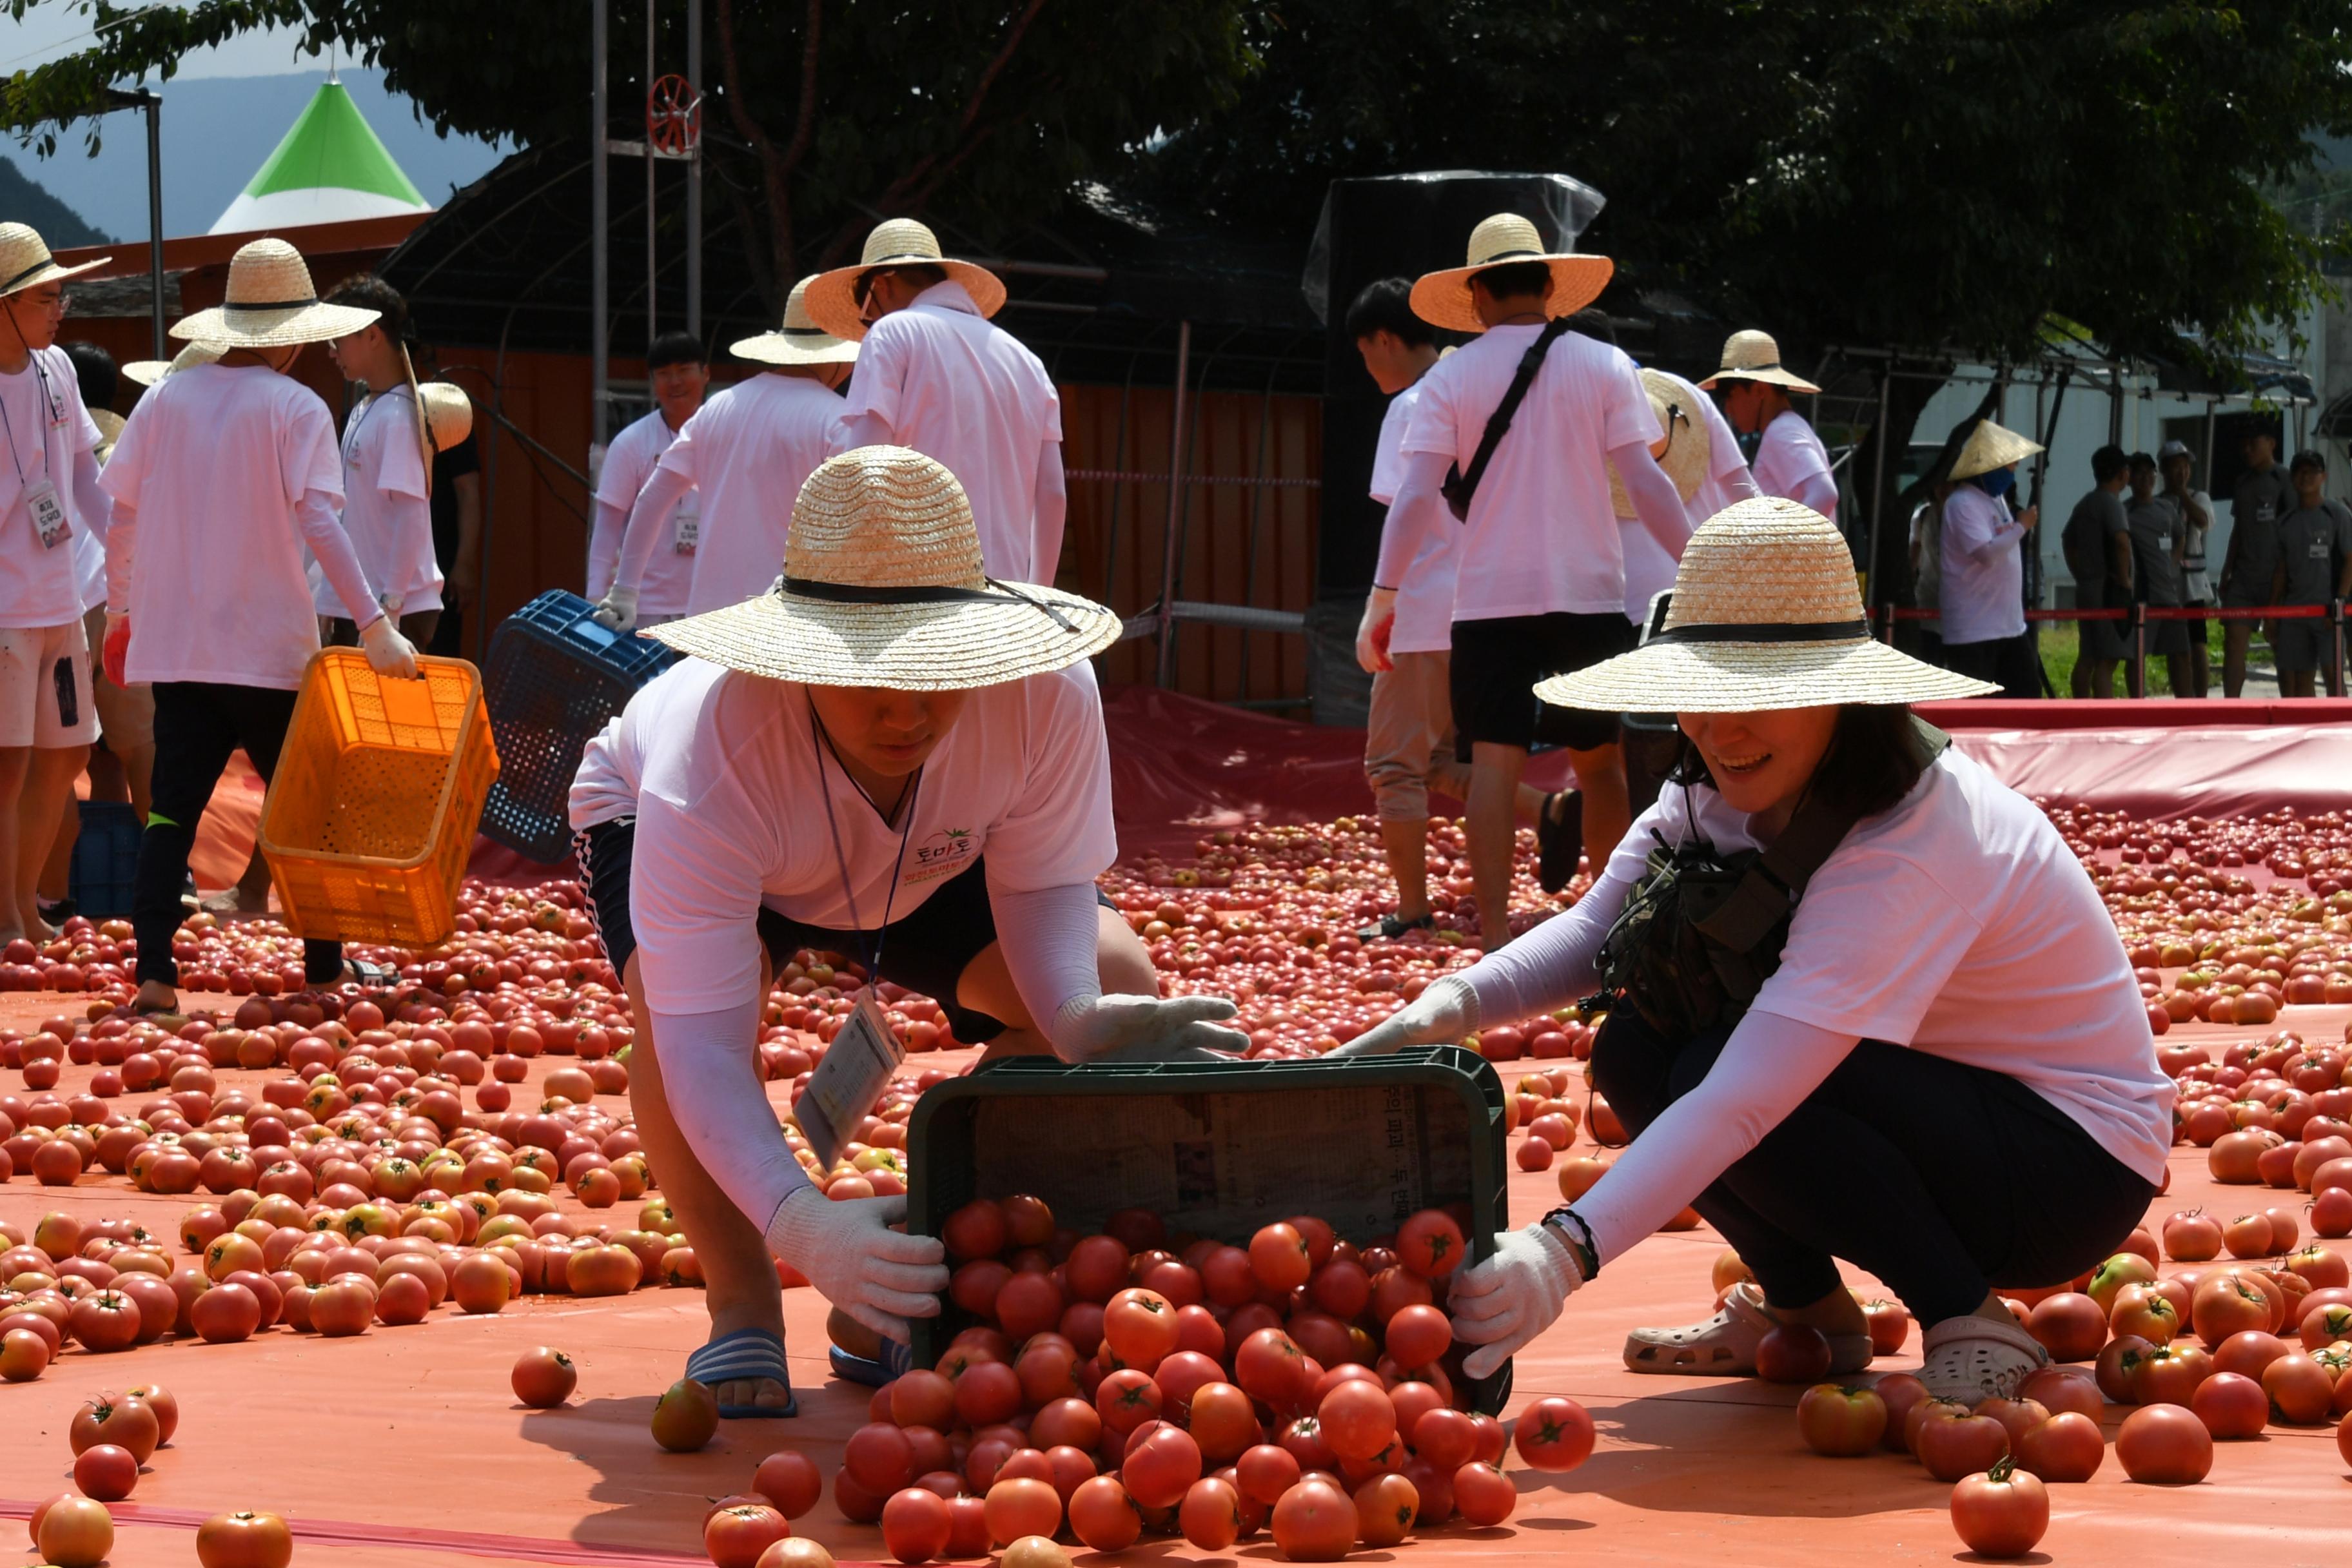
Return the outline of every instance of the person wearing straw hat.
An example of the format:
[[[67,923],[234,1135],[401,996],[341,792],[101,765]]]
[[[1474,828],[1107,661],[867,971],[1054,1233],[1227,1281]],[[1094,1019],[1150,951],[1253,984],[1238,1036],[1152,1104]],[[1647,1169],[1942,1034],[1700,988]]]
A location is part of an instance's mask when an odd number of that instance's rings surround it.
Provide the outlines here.
[[[100,479],[114,510],[108,543],[107,676],[118,683],[154,683],[157,745],[152,806],[134,884],[132,921],[139,941],[137,1008],[151,1013],[177,1010],[173,939],[183,919],[182,893],[198,824],[233,751],[241,746],[262,778],[271,777],[310,661],[321,647],[304,564],[306,546],[354,622],[370,666],[383,675],[415,678],[415,652],[382,607],[340,520],[343,479],[331,416],[320,398],[289,374],[307,345],[346,337],[376,319],[373,310],[320,301],[302,256],[282,239],[252,240],[232,257],[224,303],[175,322],[173,336],[219,346],[218,361],[175,370],[140,400]],[[391,972],[345,961],[339,942],[306,939],[304,970],[310,984],[381,983]],[[236,627],[226,634],[210,609],[235,606]]]
[[[38,914],[37,887],[63,799],[84,763],[97,726],[77,554],[84,537],[104,538],[109,514],[95,452],[103,437],[83,403],[72,358],[54,342],[67,307],[65,280],[110,258],[60,267],[37,232],[21,223],[0,224],[0,437],[10,449],[0,468],[0,942],[50,935]]]
[[[809,285],[808,310],[824,330],[863,343],[858,373],[848,389],[848,419],[837,450],[875,444],[898,444],[931,456],[956,475],[971,500],[988,572],[1001,581],[1053,584],[1058,565],[1066,511],[1058,394],[1042,362],[1017,340],[991,323],[1007,298],[1003,282],[980,264],[945,256],[933,232],[919,220],[895,217],[870,232],[857,264],[818,275]]]
[[[1610,496],[1612,464],[1644,525],[1671,548],[1688,530],[1681,497],[1651,454],[1661,430],[1631,360],[1612,345],[1569,328],[1568,320],[1598,297],[1613,270],[1607,258],[1551,251],[1528,218],[1504,213],[1481,221],[1469,237],[1466,265],[1421,276],[1409,296],[1416,315],[1438,327],[1478,335],[1429,371],[1403,442],[1404,468],[1382,531],[1374,591],[1395,589],[1436,535],[1459,528],[1447,679],[1455,725],[1471,750],[1472,784],[1464,820],[1483,941],[1492,949],[1510,940],[1509,904],[1519,786],[1529,750],[1540,740],[1567,747],[1580,795],[1581,839],[1601,865],[1631,816],[1614,719],[1548,709],[1529,694],[1536,679],[1591,664],[1633,644],[1625,618],[1622,546]]]
[[[2035,639],[2024,618],[2021,545],[2038,521],[2038,506],[2011,513],[2016,463],[2043,449],[2038,443],[1988,420],[1979,420],[1953,461],[1948,476],[1952,488],[1943,504],[1939,545],[1941,624],[1948,668],[1999,687],[2010,699],[2030,700],[2041,696],[2041,669]]]
[[[648,346],[646,363],[654,408],[616,435],[606,449],[597,480],[596,514],[587,561],[587,598],[602,602],[614,581],[634,502],[679,431],[703,405],[710,379],[703,342],[693,333],[673,330],[657,335]],[[634,607],[635,626],[646,628],[688,614],[700,517],[698,495],[690,489],[671,509],[666,529],[656,527]]]
[[[1685,552],[1664,631],[1635,652],[1544,684],[1546,700],[1613,711],[1639,703],[1672,706],[1686,742],[1683,764],[1586,898],[1504,952],[1444,979],[1341,1052],[1367,1056],[1538,1015],[1601,991],[1609,1005],[1591,1057],[1593,1084],[1634,1136],[1598,1184],[1456,1275],[1447,1306],[1478,1377],[1553,1322],[1567,1298],[1688,1205],[1717,1228],[1753,1274],[1703,1323],[1633,1332],[1624,1363],[1637,1373],[1749,1375],[1763,1336],[1778,1322],[1810,1325],[1829,1341],[1832,1373],[1852,1373],[1872,1358],[1864,1314],[1837,1271],[1842,1259],[1881,1279],[1924,1327],[1922,1381],[1943,1398],[2008,1394],[2047,1357],[1997,1293],[2073,1279],[2116,1249],[2162,1187],[2175,1104],[2128,958],[2089,875],[2042,811],[1909,715],[1909,703],[1983,694],[1986,683],[1922,664],[1871,637],[1845,540],[1825,518],[1782,498],[1759,498],[1709,519]]]
[[[130,362],[121,367],[121,375],[144,389],[151,388],[176,371],[195,365],[217,363],[225,351],[220,345],[192,342],[182,346],[171,361],[145,360]]]
[[[345,381],[361,384],[365,391],[346,415],[341,446],[345,495],[341,519],[371,584],[404,638],[419,648],[431,644],[441,609],[444,580],[434,554],[429,496],[432,455],[440,445],[429,425],[407,344],[412,334],[406,302],[397,290],[373,274],[361,274],[338,284],[326,297],[331,303],[372,310],[375,318],[357,331],[329,342],[329,351]],[[356,629],[322,575],[312,573],[313,605],[325,626],[327,646],[356,646]]]
[[[686,608],[694,615],[738,602],[764,586],[783,550],[790,516],[778,499],[796,494],[808,476],[838,447],[845,408],[838,391],[859,359],[859,346],[816,328],[804,307],[814,279],[803,279],[792,289],[780,329],[736,342],[730,353],[764,367],[761,372],[709,397],[668,443],[631,507],[613,584],[604,595],[596,618],[615,630],[637,626],[639,602],[652,560],[664,548],[693,557]],[[698,497],[698,519],[691,531],[680,531],[679,508],[690,490]]]
[[[1736,432],[1757,438],[1750,468],[1760,492],[1792,499],[1835,521],[1838,491],[1827,452],[1811,424],[1791,406],[1790,393],[1819,395],[1821,388],[1785,367],[1775,338],[1761,331],[1748,329],[1735,332],[1727,342],[1718,371],[1697,384],[1704,389],[1722,388],[1724,411]]]
[[[1246,1048],[1227,1000],[1192,996],[1163,1001],[1144,944],[1094,886],[1116,852],[1101,708],[1084,662],[1120,635],[1118,614],[1072,595],[987,577],[968,500],[951,473],[920,453],[882,446],[831,458],[799,489],[775,586],[740,603],[653,628],[647,635],[691,657],[645,688],[589,749],[571,796],[597,928],[639,1012],[631,1087],[640,1134],[703,1266],[714,1338],[689,1360],[688,1373],[718,1390],[724,1415],[790,1414],[773,1257],[799,1269],[857,1326],[904,1349],[908,1317],[931,1314],[948,1278],[936,1240],[892,1235],[904,1198],[835,1203],[810,1185],[758,1084],[754,1053],[770,975],[803,949],[842,953],[866,974],[936,998],[958,1041],[988,1046],[991,1056],[1050,1051],[1068,1060],[1160,1060]],[[867,1358],[842,1357],[846,1373],[881,1376]]]

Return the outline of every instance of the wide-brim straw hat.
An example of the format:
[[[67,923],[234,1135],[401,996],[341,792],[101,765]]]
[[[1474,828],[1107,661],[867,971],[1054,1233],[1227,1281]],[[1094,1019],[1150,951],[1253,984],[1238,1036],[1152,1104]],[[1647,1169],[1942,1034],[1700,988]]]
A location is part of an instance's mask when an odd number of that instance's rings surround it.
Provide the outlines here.
[[[1635,651],[1537,684],[1540,700],[1560,707],[1613,711],[1740,712],[1851,704],[1894,704],[1976,697],[2000,689],[1921,662],[1874,639],[1865,620],[1849,547],[1833,524],[1807,507],[1783,497],[1744,499],[1713,516],[1694,533],[1681,560],[1664,628]]]
[[[474,410],[469,395],[459,386],[445,381],[419,382],[415,391],[434,452],[446,452],[465,440],[473,432]]]
[[[193,366],[216,363],[225,351],[220,344],[199,342],[186,343],[171,361],[146,360],[131,362],[119,368],[121,375],[142,386],[152,386],[172,374]]]
[[[1709,390],[1724,381],[1753,381],[1780,385],[1796,392],[1817,394],[1822,389],[1784,367],[1776,340],[1765,331],[1751,329],[1737,331],[1725,342],[1720,367],[1713,375],[1696,384]]]
[[[786,302],[780,329],[732,342],[729,353],[742,360],[780,366],[817,365],[855,363],[860,349],[857,342],[831,334],[816,324],[807,310],[806,297],[817,278],[814,275],[795,284]]]
[[[303,258],[290,244],[276,238],[261,238],[239,247],[231,260],[224,304],[184,318],[169,330],[173,338],[205,341],[222,349],[282,347],[331,340],[353,333],[375,321],[381,313],[373,310],[320,302]]]
[[[1414,281],[1408,301],[1416,315],[1438,327],[1472,334],[1487,330],[1474,309],[1470,282],[1475,274],[1491,267],[1527,262],[1542,262],[1551,272],[1553,287],[1544,310],[1551,319],[1571,314],[1597,300],[1613,274],[1613,263],[1609,258],[1549,250],[1532,220],[1507,212],[1489,216],[1474,228],[1467,246],[1467,266],[1426,273]]]
[[[57,263],[42,237],[32,226],[17,222],[0,223],[0,297],[6,297],[47,281],[72,277],[107,264],[112,258],[103,257],[68,267]]]
[[[1948,477],[1956,481],[1996,471],[2044,450],[2042,445],[1986,419],[1979,420],[1955,459]]]
[[[992,317],[1003,305],[1007,292],[1000,278],[974,262],[946,257],[930,227],[911,218],[894,218],[880,224],[867,236],[859,263],[823,273],[805,280],[804,305],[813,324],[838,339],[861,341],[867,329],[856,289],[861,275],[878,268],[919,265],[937,266],[965,290],[982,317]]]
[[[977,531],[964,489],[943,465],[907,447],[871,445],[835,456],[809,476],[793,506],[782,576],[768,592],[730,606],[662,625],[644,634],[684,653],[753,675],[809,684],[918,690],[965,689],[1003,683],[1073,666],[1118,641],[1123,624],[1117,612],[1074,595],[1037,585],[1001,584],[984,575]]]
[[[1712,456],[1711,427],[1700,405],[1706,395],[1689,383],[1671,374],[1645,367],[1638,373],[1664,436],[1652,448],[1654,457],[1685,502],[1695,496],[1707,476]],[[1638,515],[1613,461],[1608,466],[1615,516],[1630,519]]]

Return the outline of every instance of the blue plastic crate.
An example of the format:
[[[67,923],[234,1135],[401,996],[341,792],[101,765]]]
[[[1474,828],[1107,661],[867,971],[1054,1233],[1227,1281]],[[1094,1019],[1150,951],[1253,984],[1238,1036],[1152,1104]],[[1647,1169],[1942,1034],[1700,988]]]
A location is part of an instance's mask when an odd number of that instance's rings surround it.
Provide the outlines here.
[[[79,830],[69,866],[69,894],[79,913],[95,920],[126,917],[131,913],[138,858],[143,828],[132,806],[126,803],[79,801]]]
[[[642,687],[682,657],[666,646],[634,634],[612,632],[593,620],[593,604],[576,595],[555,589],[537,597],[506,620],[492,638],[485,676],[485,694],[501,770],[482,813],[481,833],[543,865],[562,862],[571,848],[567,798],[586,745]]]

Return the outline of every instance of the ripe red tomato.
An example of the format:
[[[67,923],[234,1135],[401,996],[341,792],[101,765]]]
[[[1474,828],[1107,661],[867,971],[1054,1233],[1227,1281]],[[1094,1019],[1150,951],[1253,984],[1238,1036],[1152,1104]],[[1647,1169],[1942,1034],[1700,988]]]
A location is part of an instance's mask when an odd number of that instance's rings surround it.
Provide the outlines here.
[[[1453,1332],[1449,1317],[1433,1306],[1423,1304],[1402,1305],[1387,1320],[1383,1334],[1386,1349],[1401,1368],[1416,1369],[1434,1363],[1452,1347]]]
[[[1286,1224],[1277,1223],[1263,1227],[1254,1235],[1247,1249],[1253,1274],[1263,1289],[1285,1292],[1307,1283],[1312,1273],[1312,1262],[1306,1241],[1296,1228]]]
[[[1213,1477],[1203,1477],[1192,1483],[1183,1495],[1178,1514],[1178,1525],[1189,1543],[1204,1551],[1221,1552],[1235,1543],[1244,1530],[1239,1494],[1230,1483]]]
[[[1309,1391],[1303,1354],[1298,1346],[1281,1330],[1269,1328],[1255,1331],[1242,1342],[1234,1357],[1234,1380],[1249,1395],[1280,1411],[1291,1408]]]
[[[1208,1463],[1229,1463],[1262,1439],[1262,1430],[1249,1396],[1238,1387],[1222,1381],[1203,1384],[1192,1394],[1189,1428]]]
[[[1413,1215],[1399,1228],[1395,1248],[1402,1265],[1413,1274],[1425,1279],[1444,1278],[1462,1262],[1465,1249],[1462,1228],[1442,1209],[1424,1209]]]
[[[73,1467],[74,1482],[85,1495],[100,1502],[113,1502],[129,1497],[138,1482],[139,1462],[127,1449],[111,1443],[99,1443],[82,1450],[76,1458]]]
[[[1453,1506],[1467,1522],[1481,1527],[1497,1525],[1508,1519],[1516,1507],[1517,1491],[1503,1471],[1492,1465],[1475,1461],[1458,1467],[1451,1479]]]
[[[36,1522],[33,1531],[35,1544],[41,1557],[64,1568],[92,1568],[108,1556],[115,1537],[110,1515],[100,1502],[86,1498],[65,1495],[52,1500]]]
[[[652,1435],[658,1445],[670,1452],[692,1452],[706,1447],[717,1434],[719,1417],[716,1397],[708,1387],[691,1379],[682,1379],[669,1386],[657,1402],[651,1419]]]
[[[2109,1337],[2107,1312],[2097,1300],[2083,1293],[2069,1291],[2050,1297],[2032,1307],[2024,1325],[2055,1360],[2066,1362],[2083,1361],[2095,1357]]]
[[[843,1452],[844,1469],[866,1490],[885,1500],[913,1482],[913,1443],[902,1428],[877,1421],[858,1427],[848,1439]]]
[[[2305,1352],[2295,1351],[2272,1361],[2261,1373],[2260,1385],[2281,1419],[2290,1424],[2316,1425],[2327,1422],[2336,1395],[2336,1381],[2320,1363]]]
[[[976,1427],[1011,1419],[1022,1408],[1023,1390],[1019,1373],[1003,1361],[978,1361],[966,1365],[954,1381],[954,1406],[957,1416],[965,1424]]]
[[[1343,1557],[1356,1541],[1359,1521],[1353,1500],[1329,1480],[1308,1478],[1287,1489],[1274,1506],[1269,1523],[1276,1544],[1283,1555],[1295,1562],[1330,1562]]]
[[[1114,1372],[1103,1379],[1097,1392],[1096,1408],[1106,1430],[1121,1436],[1131,1432],[1145,1421],[1160,1416],[1163,1406],[1163,1394],[1152,1377],[1138,1369],[1129,1368]]]
[[[1067,1307],[1062,1288],[1048,1272],[1024,1271],[1013,1273],[998,1289],[993,1302],[994,1319],[1008,1337],[1019,1342],[1056,1327]]]
[[[197,1528],[194,1549],[201,1568],[288,1568],[292,1557],[292,1540],[289,1528],[281,1517],[267,1512],[241,1511],[214,1515]]]
[[[1343,1459],[1369,1460],[1394,1443],[1397,1436],[1396,1409],[1388,1394],[1375,1382],[1350,1379],[1332,1387],[1318,1404],[1317,1416],[1325,1443]]]
[[[1418,1491],[1404,1475],[1391,1473],[1376,1476],[1360,1484],[1354,1494],[1360,1542],[1367,1548],[1382,1549],[1399,1544],[1413,1527],[1421,1506]]]
[[[1105,1303],[1128,1283],[1129,1253],[1119,1241],[1107,1236],[1092,1236],[1077,1241],[1062,1265],[1066,1284],[1069,1293],[1080,1302]],[[1079,1343],[1082,1353],[1090,1353],[1083,1343]]]
[[[992,1539],[1002,1547],[1027,1536],[1037,1535],[1050,1540],[1060,1529],[1063,1514],[1060,1496],[1048,1481],[1027,1479],[997,1480],[989,1489],[986,1498],[986,1517]]]
[[[2014,1450],[2019,1467],[2047,1482],[2071,1483],[2087,1480],[2099,1468],[2105,1458],[2105,1436],[2096,1422],[2080,1412],[2062,1411],[2026,1431],[2015,1440]]]
[[[783,1514],[773,1509],[754,1502],[719,1508],[704,1521],[703,1539],[706,1552],[717,1568],[754,1568],[769,1546],[790,1536],[790,1527]]]
[[[800,1451],[787,1449],[772,1454],[760,1463],[752,1481],[752,1489],[767,1500],[789,1520],[805,1517],[822,1498],[822,1475],[814,1462]]]
[[[1003,1212],[994,1202],[978,1198],[950,1214],[941,1228],[941,1238],[950,1257],[961,1260],[993,1258],[1003,1252],[1008,1238],[1008,1228]]]
[[[1910,1314],[1900,1302],[1875,1299],[1864,1305],[1864,1314],[1874,1356],[1891,1356],[1900,1352],[1907,1339],[1911,1323]]]
[[[1099,1476],[1081,1483],[1068,1500],[1068,1517],[1072,1531],[1081,1542],[1097,1552],[1118,1552],[1133,1545],[1140,1535],[1143,1522],[1140,1513],[1121,1481],[1110,1477]]]
[[[1797,1414],[1801,1435],[1813,1452],[1831,1457],[1859,1457],[1875,1451],[1885,1430],[1888,1415],[1885,1402],[1872,1389],[1823,1383],[1808,1389],[1799,1401]]]
[[[2195,1345],[2179,1342],[2151,1348],[2141,1352],[2130,1370],[2129,1395],[2132,1401],[2143,1405],[2188,1405],[2196,1388],[2213,1373],[2212,1358],[2203,1348]]]
[[[885,1548],[901,1564],[917,1564],[943,1554],[948,1548],[951,1529],[951,1516],[947,1500],[922,1487],[909,1487],[897,1491],[884,1503],[880,1521]]]
[[[1198,1266],[1207,1300],[1224,1307],[1237,1307],[1255,1300],[1258,1286],[1249,1253],[1241,1248],[1221,1244],[1203,1255]]]
[[[2256,1379],[2233,1372],[2217,1372],[2194,1389],[2189,1405],[2214,1439],[2229,1440],[2252,1438],[2262,1435],[2270,1418],[2270,1400]]]
[[[1273,1444],[1260,1444],[1244,1450],[1234,1467],[1242,1495],[1270,1509],[1299,1480],[1303,1471],[1296,1457],[1286,1448]]]
[[[1188,1431],[1163,1423],[1128,1449],[1121,1468],[1121,1479],[1136,1503],[1148,1510],[1177,1506],[1203,1471],[1202,1451]]]
[[[1094,1405],[1071,1395],[1049,1401],[1031,1418],[1030,1439],[1049,1447],[1067,1446],[1089,1451],[1095,1448],[1104,1429],[1103,1420]]]
[[[1153,1290],[1131,1287],[1115,1293],[1105,1309],[1104,1341],[1112,1356],[1124,1365],[1150,1370],[1176,1351],[1180,1335],[1174,1303]]]
[[[2105,1400],[2093,1378],[2080,1372],[2050,1365],[2034,1371],[2020,1386],[2020,1398],[2036,1401],[2053,1415],[2072,1411],[2084,1415],[2095,1425],[2104,1415]]]
[[[2031,1552],[2046,1531],[2049,1521],[2049,1498],[2042,1480],[2005,1458],[1985,1472],[1968,1475],[1956,1485],[1950,1500],[1951,1517],[1957,1532],[1972,1552],[1990,1557],[2016,1557]]]
[[[1992,1467],[2009,1452],[2009,1439],[2005,1428],[1990,1417],[1952,1413],[1941,1406],[1922,1419],[1915,1410],[1918,1423],[1912,1435],[1915,1454],[1934,1479],[1948,1483]]]
[[[1758,1374],[1768,1381],[1787,1384],[1812,1384],[1829,1374],[1832,1355],[1826,1338],[1817,1330],[1804,1324],[1777,1323],[1759,1340],[1756,1355]]]
[[[524,1352],[514,1364],[509,1379],[518,1400],[531,1408],[551,1408],[564,1404],[577,1385],[577,1369],[566,1353],[542,1345]]]
[[[1534,1469],[1555,1473],[1573,1470],[1589,1458],[1594,1445],[1594,1426],[1589,1413],[1575,1400],[1554,1395],[1536,1402],[1521,1413],[1515,1425],[1516,1447],[1522,1458]]]
[[[2038,1402],[2021,1397],[2015,1399],[1994,1397],[1979,1401],[1974,1407],[1974,1414],[1994,1419],[2004,1427],[2012,1453],[2021,1434],[2048,1419],[2051,1412]]]
[[[2146,1405],[2126,1417],[2117,1434],[2116,1454],[2130,1479],[2151,1484],[2180,1485],[2200,1482],[2209,1473],[2212,1459],[2212,1436],[2191,1411],[2174,1404]]]

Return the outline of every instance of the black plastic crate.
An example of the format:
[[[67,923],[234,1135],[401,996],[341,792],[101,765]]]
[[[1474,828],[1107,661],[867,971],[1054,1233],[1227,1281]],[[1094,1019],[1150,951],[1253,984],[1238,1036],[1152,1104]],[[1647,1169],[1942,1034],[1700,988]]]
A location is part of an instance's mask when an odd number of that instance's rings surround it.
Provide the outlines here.
[[[558,589],[541,595],[504,621],[492,640],[485,677],[486,700],[500,766],[479,822],[482,834],[542,864],[559,864],[572,848],[567,799],[586,745],[644,685],[682,657],[660,643],[629,633],[615,633],[595,623],[592,602]]]
[[[80,914],[95,920],[126,917],[131,913],[138,858],[143,828],[132,806],[127,803],[79,801],[79,829],[68,869],[68,894]]]
[[[1489,1257],[1495,1233],[1507,1226],[1504,1089],[1491,1064],[1456,1046],[1411,1047],[1386,1057],[1278,1062],[1072,1066],[1047,1058],[1012,1058],[938,1085],[921,1098],[909,1119],[909,1231],[936,1236],[949,1215],[975,1197],[1033,1194],[1051,1206],[1057,1223],[1089,1234],[1112,1212],[1136,1206],[1158,1212],[1171,1235],[1206,1236],[1244,1246],[1260,1226],[1297,1214],[1318,1215],[1354,1239],[1389,1233],[1418,1209],[1466,1204],[1471,1258]],[[941,1316],[913,1322],[915,1364],[928,1366],[971,1318],[944,1299]],[[1509,1365],[1466,1391],[1475,1408],[1497,1414],[1509,1393]]]

